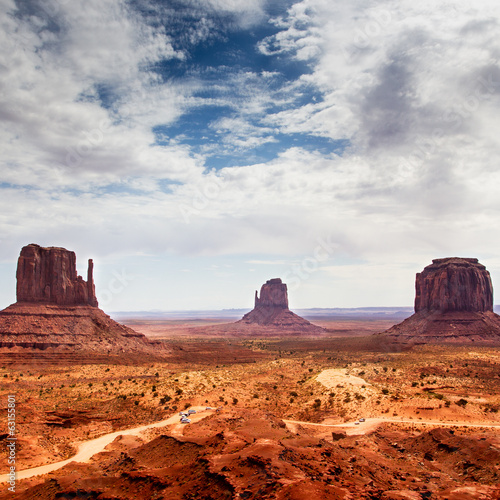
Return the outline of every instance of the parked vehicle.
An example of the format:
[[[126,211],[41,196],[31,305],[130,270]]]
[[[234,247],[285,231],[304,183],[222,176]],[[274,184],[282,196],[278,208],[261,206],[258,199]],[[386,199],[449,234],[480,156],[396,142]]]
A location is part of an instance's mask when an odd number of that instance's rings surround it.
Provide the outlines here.
[[[361,418],[360,417],[359,422],[365,422],[365,418]]]
[[[189,409],[187,413],[189,414],[187,415],[194,414],[196,413],[196,410],[193,409]]]
[[[181,421],[181,423],[187,424],[191,423],[191,420],[188,418],[182,418]]]

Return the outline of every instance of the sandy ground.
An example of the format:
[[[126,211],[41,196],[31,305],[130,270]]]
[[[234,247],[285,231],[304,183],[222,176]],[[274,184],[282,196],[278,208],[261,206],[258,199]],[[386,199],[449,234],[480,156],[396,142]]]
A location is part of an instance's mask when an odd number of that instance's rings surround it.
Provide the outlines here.
[[[333,389],[340,385],[348,385],[361,387],[362,386],[367,386],[371,385],[364,380],[365,379],[348,374],[346,369],[328,369],[321,372],[315,379],[324,386],[330,389]]]
[[[171,436],[182,437],[185,425],[179,422],[179,414],[177,413],[166,419],[158,422],[129,429],[114,432],[80,444],[76,455],[66,460],[38,467],[23,470],[16,473],[17,480],[25,479],[49,473],[59,469],[72,462],[86,463],[96,454],[102,451],[118,437],[127,436],[138,436],[150,429],[171,426],[170,431]],[[425,425],[442,427],[444,426],[474,428],[495,428],[500,429],[500,423],[445,422],[433,420],[417,421],[406,419],[397,419],[384,417],[367,418],[362,422],[352,422],[332,424],[328,423],[316,423],[292,420],[283,420],[290,431],[297,433],[301,427],[324,428],[326,437],[334,430],[344,431],[349,436],[363,435],[375,431],[378,426],[386,422],[405,424],[410,424],[420,426]],[[189,417],[194,425],[209,415],[214,413],[215,409],[208,409],[200,406],[191,408],[197,411]],[[0,475],[0,484],[8,481],[8,474]]]

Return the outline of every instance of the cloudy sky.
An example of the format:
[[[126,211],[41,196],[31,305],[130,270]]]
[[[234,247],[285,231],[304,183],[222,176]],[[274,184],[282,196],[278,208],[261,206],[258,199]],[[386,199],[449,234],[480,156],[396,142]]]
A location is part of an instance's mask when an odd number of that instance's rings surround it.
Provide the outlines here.
[[[491,271],[494,287],[500,290],[500,6],[497,1],[327,0],[0,0],[0,307],[15,301],[15,266],[21,247],[30,243],[69,248],[77,253],[79,273],[86,273],[86,258],[94,257],[98,298],[107,311],[251,308],[254,290],[269,278],[280,277],[289,284],[290,307],[408,306],[414,302],[414,275],[435,258],[450,256],[477,257]]]

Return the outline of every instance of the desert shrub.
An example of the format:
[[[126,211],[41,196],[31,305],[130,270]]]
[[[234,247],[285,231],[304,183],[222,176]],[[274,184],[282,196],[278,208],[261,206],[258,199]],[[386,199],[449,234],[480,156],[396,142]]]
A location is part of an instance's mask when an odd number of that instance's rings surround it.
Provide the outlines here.
[[[383,388],[385,389],[382,389],[382,393],[385,395],[386,395],[390,392],[389,391],[387,388]]]
[[[455,403],[459,406],[465,407],[468,403],[468,401],[462,398]]]
[[[313,404],[313,408],[315,409],[319,409],[321,405],[321,400],[319,399],[315,399],[315,400]]]

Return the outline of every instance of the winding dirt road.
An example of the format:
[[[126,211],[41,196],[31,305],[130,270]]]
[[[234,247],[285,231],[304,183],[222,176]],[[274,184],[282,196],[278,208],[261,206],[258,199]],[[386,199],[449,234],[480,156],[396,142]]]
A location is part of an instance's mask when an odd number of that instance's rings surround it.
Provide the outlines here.
[[[72,462],[88,462],[92,456],[104,450],[106,446],[115,440],[118,436],[137,435],[148,429],[177,424],[172,430],[174,434],[182,435],[181,429],[184,424],[179,424],[179,417],[177,413],[165,420],[130,429],[120,430],[80,444],[77,454],[69,459],[50,464],[16,472],[16,479],[19,480],[49,473],[63,467]],[[297,432],[299,426],[318,426],[324,428],[338,428],[345,429],[347,435],[361,435],[372,431],[382,423],[388,422],[421,425],[428,425],[462,427],[500,428],[500,423],[476,423],[431,421],[379,417],[375,418],[368,418],[363,422],[328,424],[289,420],[283,420],[289,429],[293,432]],[[208,410],[204,407],[192,407],[198,412],[190,416],[192,423],[196,423],[215,411]],[[0,483],[8,482],[8,475],[3,473],[0,477]]]
[[[104,450],[106,446],[112,442],[119,436],[132,435],[136,436],[145,430],[175,424],[182,426],[186,424],[179,424],[180,416],[176,413],[165,420],[129,429],[121,430],[81,443],[79,446],[77,454],[70,458],[65,460],[46,465],[19,471],[16,471],[16,480],[30,478],[39,475],[43,475],[63,467],[72,462],[88,462],[92,456]],[[213,412],[202,407],[192,407],[197,413],[190,416],[192,423],[199,421]],[[9,481],[8,474],[0,475],[0,484]]]
[[[313,426],[337,428],[345,429],[347,435],[362,435],[372,431],[379,425],[386,422],[393,423],[399,423],[419,425],[432,425],[445,427],[461,427],[484,428],[496,428],[500,429],[500,423],[479,423],[457,422],[447,422],[436,420],[422,420],[400,419],[385,417],[377,417],[373,418],[366,418],[364,422],[354,422],[331,424],[317,423],[289,420],[283,420],[289,429],[295,432],[297,426]]]

